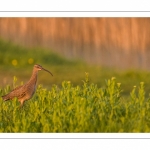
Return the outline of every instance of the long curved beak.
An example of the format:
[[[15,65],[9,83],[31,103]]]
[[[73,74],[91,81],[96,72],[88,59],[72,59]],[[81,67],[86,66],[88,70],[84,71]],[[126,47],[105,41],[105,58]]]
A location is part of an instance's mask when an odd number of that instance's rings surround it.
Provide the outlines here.
[[[53,74],[49,71],[45,69],[42,67],[42,71],[43,70],[49,73],[53,76]]]

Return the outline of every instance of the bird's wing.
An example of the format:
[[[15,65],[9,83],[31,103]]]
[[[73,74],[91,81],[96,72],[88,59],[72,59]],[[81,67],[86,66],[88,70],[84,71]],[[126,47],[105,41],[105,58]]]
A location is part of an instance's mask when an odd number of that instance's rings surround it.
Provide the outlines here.
[[[9,93],[3,96],[2,95],[3,100],[6,100],[4,101],[12,99],[15,97],[17,97],[19,99],[23,97],[24,95],[25,97],[25,92],[23,90],[23,86],[18,86],[20,87],[17,87],[14,89]]]
[[[22,85],[20,86],[19,86],[13,89],[13,90],[10,92],[15,91],[22,88],[24,86]]]

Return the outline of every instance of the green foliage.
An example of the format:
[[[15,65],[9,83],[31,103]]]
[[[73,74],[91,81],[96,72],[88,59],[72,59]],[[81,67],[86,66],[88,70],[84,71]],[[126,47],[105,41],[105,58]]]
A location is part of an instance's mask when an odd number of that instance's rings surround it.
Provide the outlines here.
[[[16,67],[22,67],[28,65],[33,65],[33,64],[42,62],[44,64],[61,65],[71,65],[75,63],[72,61],[67,60],[57,54],[56,54],[49,50],[49,51],[42,48],[37,47],[35,48],[28,48],[13,44],[14,43],[3,41],[5,40],[0,39],[0,57],[1,57],[0,61],[1,65],[7,65],[7,67],[13,66]]]
[[[135,71],[131,70],[125,71],[117,71],[113,69],[95,66],[91,66],[88,64],[82,63],[78,61],[67,60],[60,56],[55,54],[51,51],[40,48],[27,48],[15,45],[11,43],[0,40],[0,68],[2,73],[0,74],[1,82],[0,96],[1,96],[7,93],[18,85],[16,77],[15,77],[12,83],[12,76],[16,75],[19,80],[26,80],[30,77],[33,65],[36,63],[42,64],[41,65],[52,72],[55,75],[49,81],[49,74],[41,73],[38,77],[38,82],[44,84],[44,89],[40,84],[38,87],[36,93],[32,99],[26,102],[23,108],[19,109],[19,103],[17,99],[5,102],[0,98],[0,132],[150,132],[150,100],[149,96],[150,86],[150,72],[146,71]],[[5,80],[9,75],[9,79],[9,85],[5,84]],[[81,82],[84,77],[84,72],[90,72],[85,74],[85,80]],[[112,75],[116,77],[119,83],[117,83],[115,78]],[[142,81],[139,85],[136,84]],[[110,80],[103,80],[108,79]]]
[[[105,79],[109,79],[114,75],[120,83],[123,90],[121,94],[126,95],[133,89],[131,88],[142,80],[145,84],[146,98],[150,90],[150,71],[132,70],[118,70],[113,68],[109,68],[87,64],[82,61],[66,59],[63,54],[63,52],[61,56],[55,53],[50,49],[46,49],[37,47],[31,48],[19,45],[0,39],[0,68],[1,72],[0,76],[1,82],[1,87],[5,87],[7,84],[11,85],[13,76],[18,76],[18,82],[22,81],[26,82],[31,75],[32,69],[34,64],[40,64],[44,67],[52,72],[54,76],[48,81],[46,80],[50,77],[49,74],[41,72],[39,73],[38,80],[39,84],[43,84],[46,88],[50,90],[49,85],[56,84],[61,88],[62,81],[70,80],[72,84],[76,86],[78,85],[83,86],[81,81],[84,77],[84,72],[89,72],[90,76],[90,81],[100,87],[105,84]]]
[[[121,83],[117,83],[114,77],[106,81],[106,85],[100,88],[95,84],[89,82],[89,76],[87,72],[85,75],[85,79],[82,84],[82,86],[75,86],[69,81],[63,81],[61,87],[54,85],[48,90],[41,85],[38,86],[36,93],[32,99],[25,102],[24,108],[19,109],[19,103],[17,99],[10,101],[3,102],[1,98],[0,103],[0,132],[40,132],[44,133],[59,132],[98,132],[150,132],[150,98],[145,98],[145,90],[143,81],[140,83],[139,87],[134,86],[130,94],[127,98],[122,96],[122,92]],[[5,88],[0,90],[0,95],[6,94],[10,89],[10,85]],[[17,79],[14,76],[14,86]]]
[[[82,72],[84,66],[85,71],[86,69],[86,65],[84,65],[83,61],[82,63],[78,60],[70,60],[63,57],[55,53],[50,49],[44,49],[39,47],[29,48],[18,45],[15,44],[8,41],[3,41],[5,40],[0,39],[0,66],[1,72],[0,77],[2,82],[1,86],[3,87],[7,84],[10,84],[12,80],[12,76],[16,76],[18,77],[18,81],[27,81],[29,78],[31,74],[34,64],[39,64],[43,66],[45,68],[49,70],[54,74],[53,78],[54,79],[49,81],[51,82],[47,82],[47,78],[50,76],[46,73],[40,73],[38,80],[41,83],[47,86],[48,89],[50,83],[51,84],[59,84],[60,87],[62,81],[66,80],[70,80],[74,83],[78,84],[84,77],[84,72]],[[72,75],[77,74],[74,76]]]

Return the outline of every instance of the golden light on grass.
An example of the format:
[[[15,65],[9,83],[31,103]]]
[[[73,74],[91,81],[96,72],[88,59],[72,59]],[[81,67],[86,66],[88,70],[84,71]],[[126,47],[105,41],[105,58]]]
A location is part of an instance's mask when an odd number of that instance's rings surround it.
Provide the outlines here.
[[[17,60],[15,59],[12,60],[12,65],[15,66],[18,64]]]
[[[34,61],[31,57],[29,60],[28,58],[28,63],[31,64],[33,64]]]
[[[99,87],[95,83],[87,84],[83,83],[82,85],[74,86],[71,83],[71,81],[63,81],[61,87],[55,86],[57,85],[52,86],[50,90],[43,88],[41,84],[37,87],[36,94],[31,101],[26,102],[22,109],[18,108],[19,103],[17,99],[10,101],[1,103],[0,113],[2,117],[0,117],[0,133],[7,133],[11,131],[13,133],[18,133],[22,132],[29,133],[33,132],[48,133],[60,133],[64,132],[70,133],[74,132],[83,133],[119,133],[131,133],[129,132],[135,133],[139,132],[150,133],[150,128],[149,124],[150,112],[149,97],[145,97],[145,92],[143,84],[139,86],[138,90],[133,89],[128,96],[123,96],[119,86],[122,83],[117,83],[116,80],[109,79],[105,81],[105,86]],[[10,91],[10,84],[2,90],[1,88],[1,95],[3,95]],[[14,77],[13,86],[15,84],[18,78]],[[142,122],[142,128],[140,127]]]

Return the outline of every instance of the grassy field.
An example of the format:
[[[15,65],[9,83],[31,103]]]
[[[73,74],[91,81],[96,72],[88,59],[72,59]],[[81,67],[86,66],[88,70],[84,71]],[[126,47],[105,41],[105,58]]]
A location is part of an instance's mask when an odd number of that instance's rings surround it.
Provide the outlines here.
[[[144,82],[141,82],[139,87],[134,87],[131,92],[128,98],[124,99],[126,98],[121,94],[122,89],[120,83],[117,83],[115,78],[108,79],[104,87],[99,89],[94,83],[89,83],[88,75],[86,72],[85,78],[81,86],[73,86],[70,81],[64,81],[59,89],[58,85],[53,85],[50,91],[40,85],[39,85],[36,93],[32,99],[26,102],[22,109],[19,108],[19,103],[16,98],[12,101],[8,101],[4,102],[0,99],[0,132],[32,132],[30,133],[38,132],[47,133],[58,132],[60,133],[65,132],[69,133],[98,132],[139,132],[150,132],[150,98],[145,98]],[[0,94],[2,95],[6,93],[10,90],[10,86],[0,90]]]
[[[98,87],[102,87],[105,83],[105,79],[106,80],[112,77],[116,77],[118,82],[122,83],[123,93],[125,95],[129,95],[130,91],[132,90],[133,86],[138,86],[140,82],[144,82],[145,84],[146,95],[149,95],[150,89],[150,71],[132,70],[119,70],[117,69],[91,65],[87,64],[80,60],[69,60],[62,57],[56,54],[49,50],[40,48],[28,48],[16,45],[10,42],[0,39],[0,68],[1,72],[0,76],[1,82],[1,87],[5,87],[7,85],[12,85],[12,81],[14,76],[16,76],[18,80],[18,84],[23,81],[24,83],[30,78],[34,64],[39,64],[50,71],[55,75],[52,77],[45,72],[40,72],[38,78],[38,84],[43,84],[46,88],[50,89],[51,85],[55,84],[61,87],[61,83],[66,80],[71,82],[74,85],[82,85],[82,81],[85,75],[85,71],[89,73],[89,79],[91,83],[97,84]]]
[[[1,96],[9,92],[14,87],[26,82],[30,77],[32,71],[33,65],[37,63],[42,65],[45,68],[51,71],[54,75],[52,78],[47,72],[40,72],[38,76],[38,87],[34,96],[31,100],[27,101],[22,109],[19,109],[19,103],[16,98],[12,101],[3,102],[0,97],[0,132],[150,132],[150,100],[149,96],[150,86],[150,73],[146,71],[126,70],[126,71],[96,66],[90,66],[79,60],[68,60],[56,54],[51,51],[40,48],[27,48],[12,44],[12,43],[0,40],[0,67],[1,71],[0,78],[1,78],[0,95]],[[13,77],[16,76],[17,80]]]

